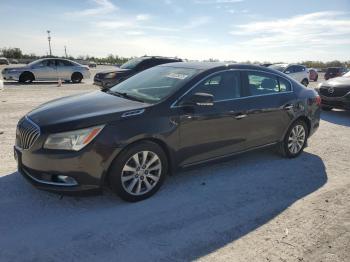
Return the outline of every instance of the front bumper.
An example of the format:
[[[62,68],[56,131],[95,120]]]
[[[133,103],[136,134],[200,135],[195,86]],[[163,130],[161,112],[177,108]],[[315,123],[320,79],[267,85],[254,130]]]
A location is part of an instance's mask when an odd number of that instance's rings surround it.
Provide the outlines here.
[[[18,81],[19,79],[19,77],[22,72],[13,72],[3,71],[2,74],[3,79],[6,80],[13,80]]]
[[[327,106],[335,108],[342,109],[350,110],[350,97],[345,97],[347,96],[341,97],[329,97],[321,95],[320,94],[321,100],[321,105]]]
[[[95,151],[88,151],[83,153],[75,152],[57,153],[39,152],[41,151],[32,152],[29,150],[24,150],[14,146],[14,156],[17,161],[18,168],[18,172],[33,185],[39,189],[60,193],[86,192],[93,193],[100,192],[103,186],[103,178],[107,170],[101,162],[101,158],[97,155]],[[61,178],[67,178],[66,180]]]

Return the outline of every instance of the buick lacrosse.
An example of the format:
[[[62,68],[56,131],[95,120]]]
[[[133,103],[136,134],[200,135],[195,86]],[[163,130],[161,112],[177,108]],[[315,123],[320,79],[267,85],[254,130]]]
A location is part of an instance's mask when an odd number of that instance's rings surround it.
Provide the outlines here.
[[[229,156],[250,150],[275,145],[284,157],[291,158],[296,157],[303,151],[308,139],[319,126],[320,114],[320,98],[315,90],[307,88],[281,72],[263,67],[248,65],[212,63],[190,63],[180,62],[153,67],[130,78],[104,92],[100,91],[58,99],[42,105],[29,113],[19,121],[16,132],[15,155],[20,173],[38,188],[53,191],[65,192],[95,190],[108,186],[122,198],[128,201],[139,201],[151,196],[159,189],[168,174],[182,168]]]

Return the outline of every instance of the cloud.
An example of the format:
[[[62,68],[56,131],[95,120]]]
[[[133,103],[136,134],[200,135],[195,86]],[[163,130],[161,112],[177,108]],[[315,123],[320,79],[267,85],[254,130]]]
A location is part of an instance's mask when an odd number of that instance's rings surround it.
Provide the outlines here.
[[[199,16],[201,17],[196,17],[191,19],[188,23],[188,24],[184,26],[184,29],[193,29],[207,24],[211,21],[211,17],[207,16]]]
[[[79,11],[69,12],[68,12],[64,14],[70,16],[75,17],[93,16],[102,15],[103,15],[111,13],[119,9],[118,7],[108,0],[91,0],[91,2],[93,2],[95,6],[94,8],[90,8]]]
[[[146,21],[151,19],[151,16],[148,14],[140,14],[136,16],[136,20],[139,21]]]
[[[232,4],[242,2],[244,2],[244,0],[195,0],[194,3],[199,4]]]
[[[341,44],[350,43],[350,24],[349,13],[329,11],[318,12],[295,16],[290,18],[286,18],[266,21],[254,22],[234,26],[234,30],[230,32],[231,35],[249,38],[245,43],[258,48],[271,48],[294,47],[303,48],[306,46],[312,46],[316,47],[333,45],[334,47],[337,43]]]

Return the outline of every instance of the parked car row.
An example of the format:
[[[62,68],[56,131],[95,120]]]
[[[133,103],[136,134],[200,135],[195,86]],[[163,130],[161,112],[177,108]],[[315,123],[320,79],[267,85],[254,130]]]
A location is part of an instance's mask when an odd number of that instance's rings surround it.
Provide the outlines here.
[[[302,65],[292,64],[274,64],[267,67],[274,69],[289,75],[292,78],[299,82],[305,86],[308,86],[309,82],[309,80],[308,71],[306,67]]]
[[[108,186],[122,198],[128,201],[140,201],[153,195],[160,188],[168,174],[179,169],[264,147],[276,146],[283,157],[294,158],[301,154],[309,137],[318,129],[320,118],[320,98],[315,90],[305,87],[284,73],[272,69],[258,66],[237,64],[176,62],[155,66],[132,76],[109,89],[58,99],[40,106],[30,112],[18,122],[14,150],[19,172],[30,182],[41,189],[57,192],[68,192],[98,190]],[[125,64],[132,69],[137,64],[154,60],[147,57]]]

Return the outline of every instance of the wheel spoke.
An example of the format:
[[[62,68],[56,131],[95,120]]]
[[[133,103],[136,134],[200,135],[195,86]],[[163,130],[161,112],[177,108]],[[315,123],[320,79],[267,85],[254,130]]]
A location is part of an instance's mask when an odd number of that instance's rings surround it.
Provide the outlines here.
[[[139,155],[139,153],[136,154],[132,157],[135,162],[137,166],[140,166]]]
[[[158,164],[155,166],[148,169],[150,171],[160,170],[161,166],[160,162],[159,164]]]
[[[135,186],[138,181],[138,179],[134,178],[134,180],[129,184],[128,189],[129,192],[133,192],[133,190]]]
[[[137,187],[136,192],[138,195],[141,191],[141,185],[142,181],[140,180],[138,180],[138,184]]]
[[[141,163],[142,166],[146,164],[147,157],[148,155],[148,151],[143,151],[142,154],[142,165]]]
[[[152,187],[152,185],[148,182],[147,177],[146,177],[144,181],[144,182],[146,186],[148,192]]]
[[[136,176],[134,175],[129,175],[127,176],[122,176],[121,180],[123,181],[121,182],[126,182],[134,178]]]
[[[147,177],[151,179],[155,182],[156,182],[160,179],[158,178],[160,177],[150,174],[149,173]]]
[[[146,169],[148,169],[153,163],[159,159],[157,155],[154,154],[150,161],[148,161],[146,165]]]
[[[128,165],[129,164],[126,164],[123,169],[123,172],[127,171],[132,172],[136,172],[136,168],[133,167]]]

